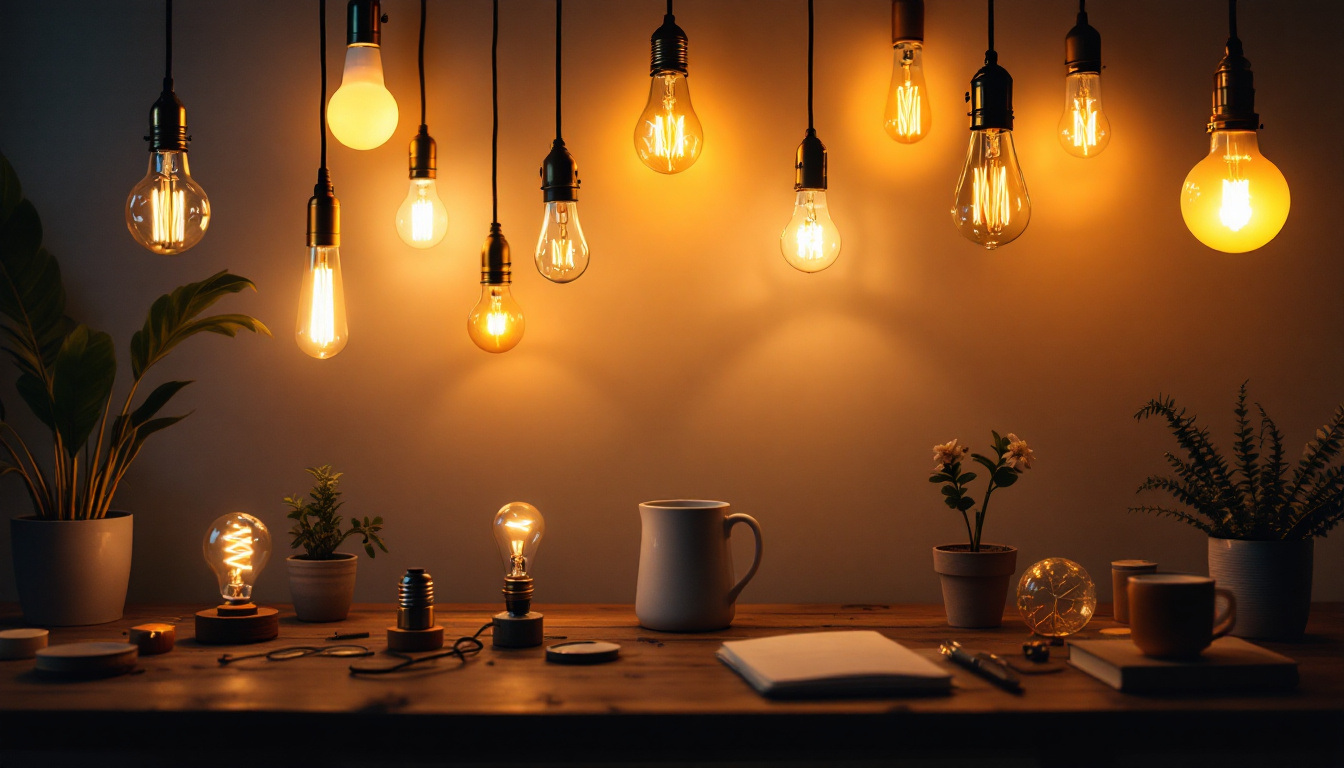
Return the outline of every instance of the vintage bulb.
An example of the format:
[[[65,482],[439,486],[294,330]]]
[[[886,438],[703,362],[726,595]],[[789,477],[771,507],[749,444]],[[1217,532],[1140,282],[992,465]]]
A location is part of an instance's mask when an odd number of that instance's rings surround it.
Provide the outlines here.
[[[884,115],[884,127],[890,138],[903,143],[915,143],[927,135],[931,127],[931,109],[923,67],[923,43],[916,41],[902,41],[893,46],[895,60]]]
[[[302,279],[297,324],[297,343],[306,354],[319,359],[329,358],[340,352],[349,340],[343,289],[343,282],[339,258],[339,248],[334,246],[314,246],[309,249],[308,265]]]
[[[327,118],[331,133],[343,144],[353,149],[366,150],[380,146],[392,136],[398,124],[399,113],[396,101],[385,85],[379,45],[355,44],[348,46],[341,85],[329,100]]]
[[[512,297],[509,284],[495,284],[483,283],[481,297],[471,311],[467,321],[469,335],[475,344],[483,350],[494,353],[506,352],[518,344],[524,333],[525,321],[521,307]]]
[[[512,502],[501,508],[493,518],[493,530],[503,561],[506,577],[523,578],[530,576],[529,569],[534,564],[535,554],[544,533],[544,520],[539,510],[530,504],[522,502]]]
[[[1286,221],[1290,206],[1290,193],[1285,177],[1274,164],[1260,153],[1256,130],[1218,130],[1211,133],[1211,152],[1190,170],[1184,181],[1180,202],[1182,214],[1187,227],[1195,237],[1210,248],[1229,253],[1239,253],[1258,249],[1276,237]]]
[[[1063,113],[1058,124],[1058,136],[1065,150],[1074,157],[1087,158],[1094,157],[1105,149],[1110,140],[1110,123],[1102,108],[1100,74],[1095,72],[1078,72],[1066,76],[1066,95]]]
[[[589,264],[590,251],[582,231],[577,201],[552,201],[546,203],[543,222],[534,257],[538,269],[545,278],[557,283],[567,283],[581,276]]]
[[[686,74],[674,71],[662,71],[652,76],[648,101],[634,129],[634,144],[639,158],[650,168],[663,174],[674,174],[689,168],[698,158],[703,146],[703,130],[691,103]]]
[[[156,150],[151,152],[147,175],[133,187],[127,198],[125,216],[127,225],[134,239],[149,250],[162,255],[176,255],[188,250],[202,239],[210,222],[210,204],[205,192],[189,174],[187,151],[183,150]]]
[[[957,229],[965,238],[992,250],[1017,238],[1026,229],[1030,215],[1030,203],[1025,182],[1015,152],[1011,130],[999,128],[986,128],[972,131],[965,165],[956,189],[954,205],[951,212]]]
[[[407,196],[397,211],[396,226],[399,236],[406,244],[416,248],[429,248],[441,242],[447,232],[448,216],[447,209],[438,195],[435,178],[411,178]]]
[[[251,602],[255,581],[268,561],[271,551],[271,538],[266,525],[256,517],[245,513],[230,513],[219,517],[211,525],[202,542],[203,555],[218,579],[221,597],[228,605]]]
[[[780,243],[782,253],[790,265],[803,272],[815,272],[825,269],[835,262],[840,252],[841,242],[840,234],[829,213],[825,190],[802,189],[797,191],[792,218],[781,234]]]

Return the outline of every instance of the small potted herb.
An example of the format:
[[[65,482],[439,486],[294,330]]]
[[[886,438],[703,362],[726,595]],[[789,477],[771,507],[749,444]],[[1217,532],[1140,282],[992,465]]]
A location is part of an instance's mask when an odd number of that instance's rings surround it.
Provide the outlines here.
[[[334,551],[348,538],[359,535],[370,559],[376,557],[376,548],[388,552],[379,534],[383,522],[381,517],[351,518],[351,528],[342,532],[342,518],[337,512],[343,504],[338,484],[343,473],[333,472],[330,464],[306,469],[316,480],[307,500],[296,495],[283,499],[290,508],[288,518],[295,521],[291,531],[293,549],[303,548],[306,552],[286,558],[292,599],[297,616],[301,621],[320,622],[342,621],[347,617],[353,600],[358,555]]]
[[[991,495],[997,489],[1012,486],[1034,459],[1033,451],[1012,432],[1004,437],[992,431],[992,457],[971,453],[968,446],[960,445],[956,439],[934,447],[935,467],[929,481],[941,485],[945,505],[962,515],[968,537],[968,543],[939,545],[933,549],[934,567],[940,578],[948,624],[954,627],[975,628],[997,627],[1001,625],[1010,577],[1015,573],[1017,549],[1010,546],[982,543],[982,530]],[[967,454],[988,471],[989,479],[978,510],[967,486],[978,477],[974,472],[961,472],[961,461]]]

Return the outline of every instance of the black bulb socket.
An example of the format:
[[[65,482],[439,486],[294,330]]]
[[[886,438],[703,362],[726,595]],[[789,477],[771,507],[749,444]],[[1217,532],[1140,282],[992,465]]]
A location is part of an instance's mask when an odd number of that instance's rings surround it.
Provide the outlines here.
[[[676,23],[673,14],[666,14],[662,25],[651,35],[651,77],[667,72],[679,73],[684,76],[688,74],[688,39],[685,33]]]
[[[340,205],[335,195],[329,172],[325,167],[318,170],[318,180],[314,188],[314,193],[308,204],[308,224],[307,243],[308,247],[338,247],[340,243]]]
[[[507,613],[512,617],[520,617],[525,616],[529,613],[534,592],[534,583],[532,577],[521,577],[507,576],[502,591],[504,598]]]
[[[575,159],[565,146],[563,139],[558,138],[554,140],[550,151],[543,161],[540,170],[544,202],[569,201],[577,201],[580,182]]]
[[[350,0],[347,7],[347,46],[364,45],[379,46],[381,37],[381,24],[384,19],[381,13],[379,0]]]
[[[1213,97],[1213,112],[1207,127],[1209,132],[1220,130],[1257,130],[1259,126],[1259,115],[1255,112],[1253,75],[1250,62],[1244,57],[1241,41],[1236,37],[1228,39],[1225,54],[1215,74]]]
[[[417,134],[409,144],[409,178],[414,179],[436,179],[436,141],[428,134],[427,126],[422,124]]]
[[[190,138],[187,134],[186,108],[174,93],[172,79],[165,78],[163,82],[163,90],[151,109],[150,118],[150,133],[145,137],[151,152],[164,151],[186,151]]]
[[[796,157],[795,191],[812,190],[825,190],[827,186],[827,151],[813,128],[809,128],[804,139],[798,147]]]
[[[1101,37],[1098,31],[1088,23],[1087,13],[1080,11],[1077,15],[1076,24],[1065,37],[1067,74],[1090,73],[1099,74],[1101,70]]]
[[[904,42],[924,42],[924,17],[925,13],[924,0],[892,0],[892,41],[893,45]]]
[[[502,233],[502,229],[500,223],[492,223],[481,252],[481,283],[491,285],[506,285],[511,283],[511,258],[509,245]]]
[[[997,52],[991,50],[986,53],[985,65],[976,73],[971,82],[971,89],[966,96],[971,105],[970,122],[970,130],[998,129],[1013,130],[1012,95],[1012,79],[1007,70],[997,64]]]

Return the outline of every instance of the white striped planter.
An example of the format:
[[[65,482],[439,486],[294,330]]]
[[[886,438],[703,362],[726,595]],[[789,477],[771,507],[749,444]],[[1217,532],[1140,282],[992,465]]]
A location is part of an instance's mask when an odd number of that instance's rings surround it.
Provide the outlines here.
[[[1208,542],[1209,574],[1219,587],[1229,589],[1237,599],[1237,623],[1231,634],[1241,637],[1269,639],[1288,639],[1300,637],[1304,633],[1310,609],[1313,557],[1313,540],[1250,541],[1209,537]]]

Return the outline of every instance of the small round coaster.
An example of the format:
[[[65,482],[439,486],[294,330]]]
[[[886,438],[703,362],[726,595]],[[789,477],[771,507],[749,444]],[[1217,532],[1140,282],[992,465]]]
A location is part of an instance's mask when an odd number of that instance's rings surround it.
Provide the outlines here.
[[[36,669],[40,672],[63,676],[80,677],[105,677],[123,674],[134,669],[138,656],[138,647],[128,643],[98,642],[84,642],[51,646],[36,652]]]
[[[49,630],[37,628],[23,628],[0,631],[0,660],[32,659],[39,650],[48,647]]]
[[[619,657],[620,645],[615,643],[596,641],[574,641],[552,645],[546,648],[546,661],[552,663],[577,665],[596,664],[614,661]]]

